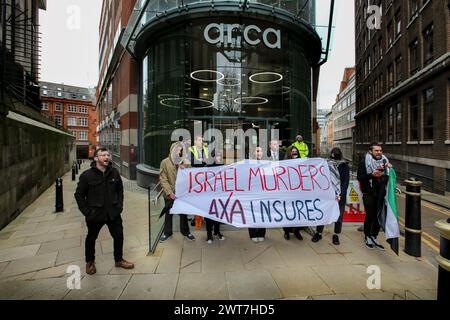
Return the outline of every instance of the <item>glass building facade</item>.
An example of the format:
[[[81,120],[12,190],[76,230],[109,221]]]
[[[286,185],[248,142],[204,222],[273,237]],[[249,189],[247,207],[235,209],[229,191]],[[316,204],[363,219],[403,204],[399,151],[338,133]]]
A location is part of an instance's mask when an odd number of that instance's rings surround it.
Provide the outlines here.
[[[273,129],[278,129],[278,137],[283,146],[289,146],[297,134],[302,134],[306,142],[312,143],[312,73],[323,58],[323,46],[315,25],[317,17],[315,9],[316,1],[301,0],[291,1],[173,1],[139,1],[125,35],[125,45],[141,64],[139,114],[140,162],[150,169],[158,169],[162,159],[167,156],[176,129],[188,129],[194,141],[193,126],[201,124],[202,130],[215,129],[222,133],[225,157],[235,158],[234,142],[227,139],[229,131],[268,129],[269,137]],[[262,143],[257,136],[249,138],[248,145],[256,145]],[[329,14],[331,4],[327,1]],[[248,146],[245,152],[247,157],[249,152]],[[206,142],[211,139],[205,135]]]

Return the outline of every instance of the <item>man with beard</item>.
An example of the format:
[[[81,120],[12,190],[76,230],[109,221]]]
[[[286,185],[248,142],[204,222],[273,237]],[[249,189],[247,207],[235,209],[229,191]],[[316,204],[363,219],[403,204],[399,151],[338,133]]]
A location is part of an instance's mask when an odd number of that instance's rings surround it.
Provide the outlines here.
[[[88,230],[85,243],[86,269],[86,273],[91,275],[96,273],[95,260],[95,242],[102,227],[106,224],[113,239],[115,266],[126,269],[134,269],[134,264],[123,259],[123,228],[121,216],[123,209],[123,184],[119,172],[111,166],[109,150],[101,146],[94,153],[94,160],[91,165],[91,168],[81,174],[79,180],[76,191],[74,195],[78,205],[79,209],[85,217]]]
[[[380,228],[378,220],[378,209],[380,204],[384,198],[386,185],[388,177],[387,172],[392,166],[387,159],[382,153],[382,148],[380,144],[372,143],[367,154],[363,156],[358,167],[357,176],[363,196],[363,200],[366,213],[364,224],[365,245],[368,249],[372,249],[376,248],[380,250],[384,250],[384,247],[378,243],[377,238]]]

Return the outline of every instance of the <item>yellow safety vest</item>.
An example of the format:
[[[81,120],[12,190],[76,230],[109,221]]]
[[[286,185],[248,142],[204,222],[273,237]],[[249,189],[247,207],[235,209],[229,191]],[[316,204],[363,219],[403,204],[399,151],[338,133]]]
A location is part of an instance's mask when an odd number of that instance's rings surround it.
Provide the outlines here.
[[[198,160],[199,160],[198,154],[196,146],[192,146],[188,149],[194,154],[195,159]],[[208,158],[208,152],[206,147],[204,146],[202,146],[203,152],[205,156],[205,158]]]
[[[299,150],[300,156],[302,158],[308,157],[309,153],[309,149],[306,143],[302,142],[304,141],[300,142],[296,141],[296,142],[291,145],[295,147]]]

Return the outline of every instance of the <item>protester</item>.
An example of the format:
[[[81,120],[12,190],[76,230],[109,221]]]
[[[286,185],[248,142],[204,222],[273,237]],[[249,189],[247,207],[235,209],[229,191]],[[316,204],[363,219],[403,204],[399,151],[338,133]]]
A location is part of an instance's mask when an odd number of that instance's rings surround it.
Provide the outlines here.
[[[171,145],[169,156],[163,160],[160,165],[160,182],[163,189],[165,204],[163,211],[165,214],[165,219],[164,232],[160,239],[161,243],[172,237],[172,229],[173,215],[169,213],[169,212],[173,205],[174,200],[176,199],[175,192],[175,186],[177,173],[178,169],[182,169],[186,166],[183,162],[183,148],[182,144],[178,142]],[[195,241],[195,237],[190,232],[188,224],[187,215],[181,214],[179,215],[180,223],[180,232],[185,236],[187,240]]]
[[[372,249],[376,248],[380,250],[384,250],[384,247],[378,243],[377,238],[380,228],[378,220],[378,210],[380,205],[383,205],[384,198],[386,190],[386,185],[388,178],[388,171],[392,166],[387,158],[382,153],[382,148],[380,144],[372,143],[366,155],[362,157],[358,167],[357,176],[363,196],[363,201],[366,213],[364,224],[364,241],[365,245],[368,249]]]
[[[267,155],[267,159],[273,161],[280,161],[284,159],[284,154],[280,149],[280,144],[279,140],[273,139],[270,141],[269,148]]]
[[[284,233],[284,237],[286,240],[290,240],[290,233],[294,233],[294,236],[299,240],[303,240],[303,238],[300,232],[301,228],[302,227],[283,227]],[[297,159],[301,156],[298,150],[295,146],[292,146],[288,149],[289,153],[286,159]]]
[[[265,240],[266,228],[249,228],[249,235],[252,241],[257,242],[261,242]],[[261,147],[257,146],[252,154],[253,156],[252,158],[256,160],[262,160],[263,158],[263,151]]]
[[[95,246],[96,240],[101,229],[106,224],[113,239],[114,254],[115,266],[127,269],[134,269],[134,264],[123,259],[123,228],[121,216],[123,209],[123,202],[124,198],[122,181],[118,170],[113,167],[110,161],[110,154],[107,148],[99,147],[94,153],[94,160],[91,165],[90,169],[83,172],[80,176],[78,184],[74,195],[79,209],[85,217],[88,231],[85,242],[86,273],[91,275],[96,273],[95,260]]]
[[[307,145],[303,140],[303,136],[301,135],[297,135],[296,137],[296,141],[291,145],[295,147],[296,147],[298,151],[301,158],[303,158],[308,157],[309,153],[309,149]]]
[[[342,159],[342,151],[336,147],[331,150],[330,160],[328,160],[329,167],[334,169],[330,172],[332,175],[337,171],[339,175],[340,192],[339,199],[339,205],[340,215],[334,226],[334,233],[332,237],[332,241],[334,245],[340,245],[339,236],[342,230],[342,225],[343,215],[345,210],[346,198],[347,190],[349,185],[350,173],[349,167],[346,161]],[[318,226],[316,230],[317,230],[312,239],[313,242],[319,242],[322,238],[322,233],[324,229],[324,226]]]
[[[220,232],[220,227],[221,223],[219,222],[205,217],[204,219],[206,223],[207,234],[207,238],[206,240],[208,244],[212,244],[213,242],[213,236],[220,240],[224,240],[226,239]],[[212,163],[207,166],[211,167],[223,166],[223,161],[222,154],[220,151],[216,151],[214,156],[214,160],[209,162],[211,162]],[[214,230],[214,235],[213,232],[213,228]]]

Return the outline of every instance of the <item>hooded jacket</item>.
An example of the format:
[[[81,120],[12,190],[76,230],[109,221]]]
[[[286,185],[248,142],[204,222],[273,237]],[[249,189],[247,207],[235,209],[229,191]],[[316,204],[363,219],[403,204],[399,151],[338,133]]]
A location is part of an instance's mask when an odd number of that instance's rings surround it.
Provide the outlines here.
[[[119,173],[110,162],[104,173],[96,167],[96,162],[91,162],[91,168],[83,172],[80,176],[78,184],[74,195],[80,210],[86,218],[86,222],[102,222],[107,220],[108,218],[112,220],[118,218],[123,210],[123,184]]]
[[[173,143],[170,148],[169,154],[167,158],[163,159],[160,165],[160,182],[164,193],[166,198],[171,194],[175,194],[175,186],[178,167],[173,161],[172,156],[171,156],[177,143]]]

